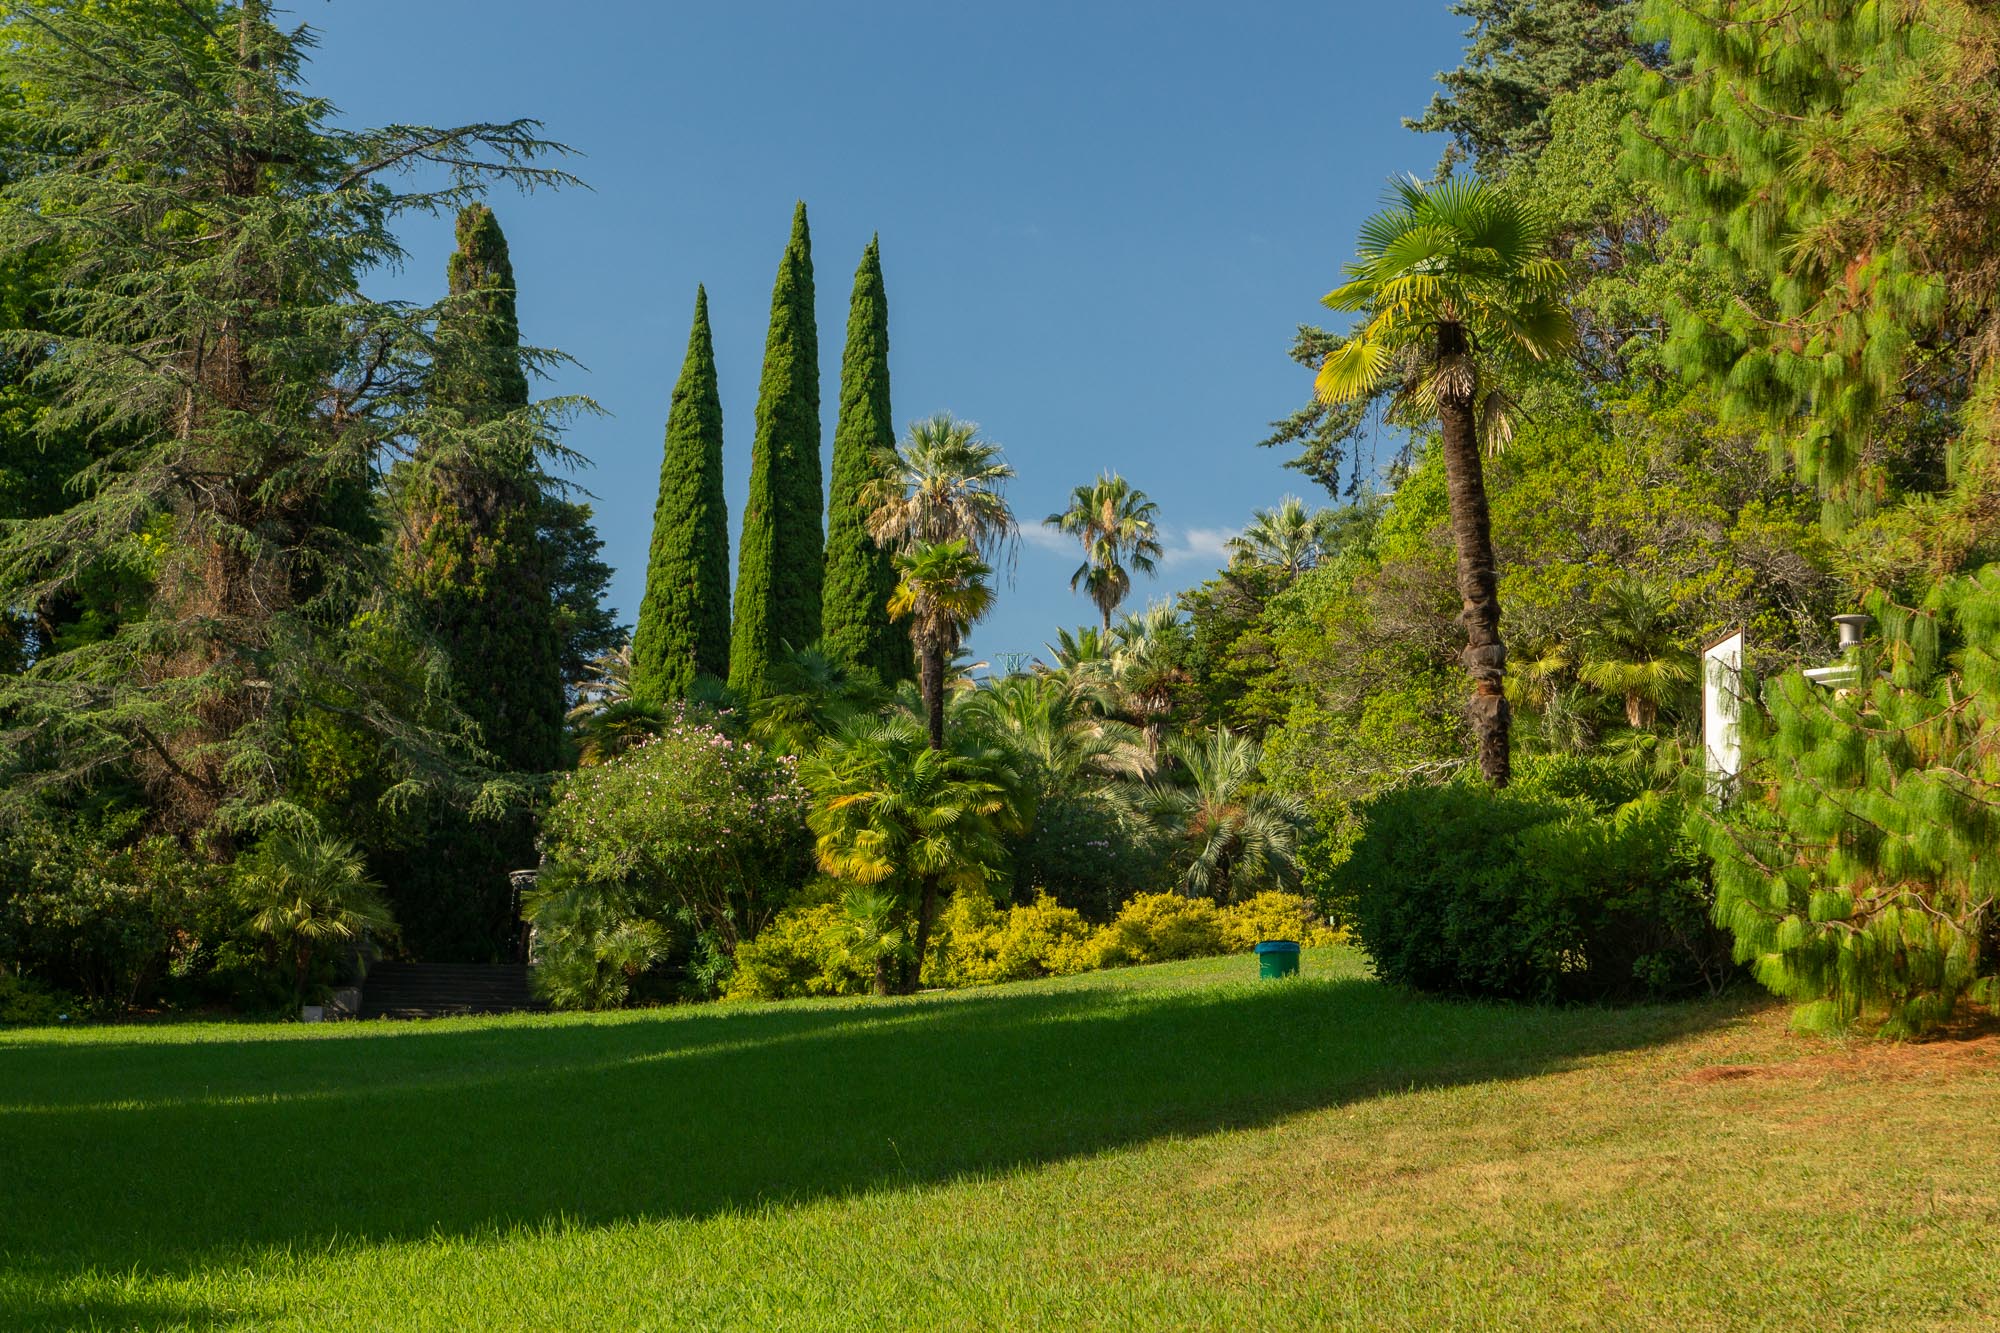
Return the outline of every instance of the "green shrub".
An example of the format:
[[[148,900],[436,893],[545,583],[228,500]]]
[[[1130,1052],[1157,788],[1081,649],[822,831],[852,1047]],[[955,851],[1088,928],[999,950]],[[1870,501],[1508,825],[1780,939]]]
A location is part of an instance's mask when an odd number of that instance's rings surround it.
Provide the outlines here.
[[[46,987],[76,993],[92,1012],[114,1012],[159,998],[165,989],[200,992],[221,955],[240,928],[242,914],[231,904],[223,869],[193,859],[171,839],[137,837],[137,812],[107,817],[54,810],[45,816],[21,820],[0,833],[0,963]]]
[[[1676,801],[1653,792],[1635,795],[1610,777],[1600,786],[1574,764],[1565,763],[1544,783],[1532,764],[1514,788],[1496,791],[1470,780],[1385,792],[1365,805],[1366,830],[1338,875],[1353,901],[1359,939],[1383,979],[1430,991],[1545,1001],[1615,999],[1718,987],[1728,978],[1727,952],[1708,919],[1713,897],[1707,862],[1682,831],[1686,813]]]
[[[1043,893],[1097,922],[1109,921],[1135,888],[1166,882],[1174,846],[1172,839],[1150,820],[1137,818],[1105,799],[1100,792],[1086,790],[1052,797],[1040,803],[1031,830],[1014,848],[1013,865],[1021,902]]]
[[[542,890],[533,896],[539,969],[547,972],[543,993],[563,1007],[601,1007],[624,1002],[641,975],[673,954],[683,993],[711,995],[726,984],[732,957],[790,900],[810,872],[812,842],[805,822],[806,795],[789,756],[776,756],[728,734],[676,705],[667,729],[606,762],[562,778],[542,823],[547,863]]]
[[[536,929],[534,966],[531,975],[535,991],[556,1009],[595,1010],[618,1007],[627,1001],[634,981],[666,953],[669,933],[657,922],[646,918],[620,886],[602,887],[574,881],[558,871],[544,877],[522,909]]]
[[[75,997],[62,992],[43,988],[30,981],[0,972],[0,1026],[47,1026],[72,1019],[83,1012],[81,1003]]]

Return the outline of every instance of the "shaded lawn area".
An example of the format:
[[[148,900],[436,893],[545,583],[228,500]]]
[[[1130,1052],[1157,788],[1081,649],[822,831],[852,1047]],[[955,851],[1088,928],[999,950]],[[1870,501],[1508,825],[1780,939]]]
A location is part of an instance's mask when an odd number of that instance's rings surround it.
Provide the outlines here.
[[[1220,959],[910,1000],[719,1007],[613,1015],[302,1027],[185,1024],[0,1035],[0,1323],[7,1327],[555,1328],[748,1327],[1375,1327],[1982,1328],[2000,1319],[2000,1065],[1993,1038],[1850,1051],[1789,1036],[1778,1013],[1746,996],[1681,1007],[1559,1011],[1424,1001],[1373,983],[1351,952],[1308,953],[1301,981],[1258,984],[1250,958]]]

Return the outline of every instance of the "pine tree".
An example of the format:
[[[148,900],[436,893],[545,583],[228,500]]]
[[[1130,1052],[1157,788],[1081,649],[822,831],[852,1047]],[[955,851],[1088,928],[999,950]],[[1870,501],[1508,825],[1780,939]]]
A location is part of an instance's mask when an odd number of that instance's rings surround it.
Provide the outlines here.
[[[1636,0],[1454,0],[1450,12],[1473,20],[1465,35],[1470,40],[1460,67],[1437,76],[1445,91],[1435,94],[1423,117],[1403,122],[1414,131],[1450,133],[1453,141],[1440,166],[1445,170],[1470,157],[1479,174],[1492,178],[1513,170],[1520,161],[1533,159],[1550,138],[1549,105],[1559,96],[1613,76],[1635,58],[1657,64],[1659,52],[1633,38]]]
[[[1764,686],[1757,706],[1742,709],[1746,758],[1740,799],[1708,828],[1707,845],[1716,865],[1716,919],[1735,936],[1736,954],[1772,992],[1801,1003],[1793,1019],[1802,1030],[1833,1032],[1864,1023],[1886,1036],[1914,1036],[1951,1019],[1962,997],[2000,1011],[2000,957],[1995,957],[2000,884],[2000,745],[2000,563],[1940,581],[1919,604],[1899,604],[1884,595],[1870,600],[1883,634],[1850,657],[1846,678],[1823,686],[1795,671]]]
[[[823,565],[822,516],[825,501],[821,465],[817,335],[814,308],[814,286],[806,208],[802,201],[795,209],[792,234],[777,274],[756,416],[749,495],[743,518],[728,682],[742,695],[756,697],[787,650],[807,647],[820,638]]]
[[[727,507],[723,481],[723,434],[721,408],[705,290],[698,288],[693,324],[682,371],[672,396],[644,597],[632,649],[632,679],[635,695],[657,701],[684,696],[699,675],[728,676],[730,649]]]
[[[898,583],[891,552],[878,545],[868,533],[865,491],[886,476],[879,457],[896,443],[890,396],[887,305],[877,238],[868,245],[855,276],[842,365],[840,410],[835,432],[825,574],[824,638],[828,651],[851,667],[869,668],[887,685],[914,676],[909,638],[889,623],[885,608]]]

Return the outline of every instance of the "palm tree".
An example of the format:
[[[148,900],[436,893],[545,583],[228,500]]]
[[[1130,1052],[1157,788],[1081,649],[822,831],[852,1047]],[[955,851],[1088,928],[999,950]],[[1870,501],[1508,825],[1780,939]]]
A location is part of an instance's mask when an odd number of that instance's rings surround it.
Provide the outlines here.
[[[1549,226],[1526,202],[1471,177],[1454,177],[1427,187],[1412,179],[1393,184],[1388,208],[1364,223],[1347,281],[1323,299],[1331,309],[1366,312],[1366,321],[1327,355],[1315,380],[1316,394],[1330,405],[1365,399],[1399,376],[1394,405],[1407,421],[1435,420],[1439,426],[1467,643],[1462,659],[1475,680],[1471,710],[1482,773],[1496,787],[1510,780],[1509,710],[1504,691],[1505,655],[1488,505],[1482,476],[1481,441],[1495,448],[1509,437],[1511,401],[1497,380],[1508,363],[1545,360],[1573,343],[1574,329],[1560,298],[1566,269],[1550,252]]]
[[[1183,890],[1191,896],[1204,893],[1225,904],[1230,901],[1239,880],[1248,875],[1286,886],[1297,881],[1297,844],[1307,818],[1301,802],[1258,785],[1262,747],[1219,726],[1203,737],[1175,737],[1169,748],[1185,771],[1189,785],[1159,789],[1154,805],[1160,817],[1183,838],[1188,859]]]
[[[1186,629],[1172,603],[1159,603],[1138,614],[1126,616],[1113,630],[1109,676],[1122,702],[1122,711],[1136,718],[1143,729],[1148,752],[1157,756],[1177,689],[1191,678],[1181,662]]]
[[[921,726],[906,714],[858,721],[812,753],[801,766],[801,776],[814,797],[810,818],[820,868],[832,876],[864,886],[878,885],[898,895],[901,921],[913,919],[912,956],[905,959],[900,988],[907,993],[916,987],[942,892],[988,886],[1005,856],[1000,837],[1007,810],[1004,788],[995,779],[995,756],[986,751],[948,752],[934,745]],[[873,911],[871,933],[878,940],[890,938],[892,924]],[[877,971],[877,991],[888,989],[887,968]]]
[[[852,667],[816,645],[790,652],[773,675],[769,691],[753,703],[750,736],[770,748],[784,753],[801,754],[857,716],[879,711],[891,698],[871,669]]]
[[[591,767],[605,763],[665,733],[675,722],[675,714],[669,707],[651,699],[624,698],[604,705],[586,717],[577,730],[579,767]]]
[[[1696,677],[1696,656],[1679,645],[1671,619],[1674,607],[1670,596],[1661,584],[1635,575],[1617,581],[1606,589],[1607,604],[1594,627],[1585,637],[1583,662],[1577,674],[1588,685],[1622,696],[1627,721],[1634,729],[1650,729],[1657,719],[1660,707],[1683,693]]]
[[[1010,750],[1033,784],[1036,801],[1069,792],[1092,782],[1146,778],[1154,767],[1138,731],[1127,723],[1099,715],[1090,707],[1090,694],[1053,675],[1013,675],[997,681],[967,696],[958,709],[970,724]]]
[[[632,698],[632,648],[629,639],[616,647],[602,652],[586,661],[584,678],[568,683],[568,693],[574,704],[566,715],[566,721],[575,727],[583,724],[602,709]]]
[[[962,540],[975,556],[1011,559],[1018,533],[1014,517],[1001,492],[1015,474],[998,445],[978,438],[978,426],[943,413],[912,424],[902,444],[878,451],[877,462],[881,477],[862,491],[862,503],[869,508],[868,529],[873,540],[889,550],[907,550],[917,545]]]
[[[919,687],[928,720],[932,749],[944,749],[944,707],[946,665],[959,647],[966,631],[989,609],[994,595],[985,581],[992,571],[962,538],[947,541],[919,543],[893,557],[900,581],[886,608],[892,619],[909,618],[919,666]]]
[[[1074,487],[1068,508],[1048,516],[1043,523],[1080,540],[1085,558],[1069,580],[1073,592],[1083,585],[1100,612],[1105,632],[1109,632],[1113,614],[1130,592],[1132,571],[1152,575],[1163,548],[1157,537],[1158,506],[1118,474],[1105,471],[1092,483]]]
[[[358,848],[347,841],[326,836],[279,833],[270,836],[247,858],[237,886],[242,903],[250,912],[249,927],[293,966],[293,1004],[302,1002],[314,960],[327,945],[358,946],[367,936],[392,936],[398,927]]]
[[[1323,556],[1332,510],[1311,511],[1299,497],[1286,495],[1276,508],[1255,510],[1252,521],[1241,534],[1226,543],[1234,564],[1261,565],[1281,571],[1287,584],[1300,573],[1315,566]]]

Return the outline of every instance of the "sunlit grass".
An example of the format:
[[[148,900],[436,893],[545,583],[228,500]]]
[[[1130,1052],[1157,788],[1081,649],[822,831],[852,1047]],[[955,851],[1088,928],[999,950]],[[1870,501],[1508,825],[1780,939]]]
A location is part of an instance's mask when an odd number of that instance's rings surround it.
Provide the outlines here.
[[[1243,957],[917,999],[310,1028],[194,1024],[0,1035],[0,1318],[6,1327],[546,1328],[1067,1327],[1983,1328],[2000,1321],[2000,1067],[1990,1038],[1883,1051],[1830,1049],[1785,1034],[1780,1016],[1745,997],[1677,1008],[1553,1011],[1419,1001],[1370,982],[1353,954],[1316,951],[1298,982],[1259,983]]]

